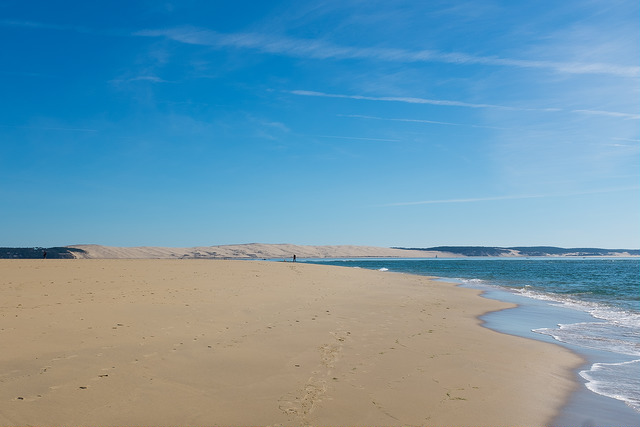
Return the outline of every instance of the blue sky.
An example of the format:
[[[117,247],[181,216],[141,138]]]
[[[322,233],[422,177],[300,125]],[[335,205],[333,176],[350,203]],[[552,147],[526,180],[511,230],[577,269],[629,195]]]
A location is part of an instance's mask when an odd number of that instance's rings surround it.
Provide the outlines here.
[[[484,245],[552,245],[570,247],[636,248],[640,247],[639,62],[638,0],[494,1],[133,1],[55,1],[1,0],[0,5],[0,221],[0,246],[48,246],[87,243],[121,246],[190,246],[241,243],[349,244],[387,246]]]

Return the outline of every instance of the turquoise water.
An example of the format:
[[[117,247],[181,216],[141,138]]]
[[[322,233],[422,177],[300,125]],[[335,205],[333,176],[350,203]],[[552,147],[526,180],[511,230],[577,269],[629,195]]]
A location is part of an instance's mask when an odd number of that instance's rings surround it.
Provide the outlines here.
[[[406,273],[453,279],[467,286],[486,290],[497,289],[549,304],[584,313],[586,321],[559,324],[555,327],[534,327],[531,331],[578,349],[615,356],[615,363],[608,356],[606,361],[596,361],[580,373],[586,387],[595,393],[621,401],[640,414],[640,259],[618,258],[579,259],[569,258],[459,258],[455,259],[401,259],[315,260],[309,262]]]

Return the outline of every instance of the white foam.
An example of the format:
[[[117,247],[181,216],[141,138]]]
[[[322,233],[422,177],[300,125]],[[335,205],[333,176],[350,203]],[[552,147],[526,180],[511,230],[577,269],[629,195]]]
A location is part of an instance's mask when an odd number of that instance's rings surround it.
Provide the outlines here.
[[[461,279],[459,280],[463,280],[468,283],[486,283],[486,281],[481,279]]]
[[[378,269],[378,271],[384,271],[382,272],[386,271],[390,271],[389,270],[388,268],[383,268],[385,267]]]
[[[601,319],[623,326],[640,328],[640,314],[627,311],[611,309],[596,305],[590,312],[591,315],[596,318]]]
[[[549,294],[536,291],[531,289],[530,286],[525,286],[525,287],[515,291],[525,297],[540,300],[558,302],[565,302],[558,296],[553,296]]]
[[[487,281],[480,279],[455,278],[452,279],[458,281],[461,283],[465,285],[470,285],[477,288],[484,287],[482,286],[486,287],[488,286],[492,288],[496,288],[493,286],[489,286]]]
[[[625,355],[640,356],[640,341],[638,340],[639,330],[636,328],[618,325],[608,322],[582,322],[584,323],[562,324],[558,325],[558,328],[542,328],[532,330],[534,332],[551,336],[558,341],[593,349],[602,350]]]
[[[580,371],[580,375],[587,381],[586,386],[589,390],[602,395],[622,401],[635,410],[640,412],[640,375],[637,374],[640,372],[640,360],[635,360],[631,361],[618,363],[594,363],[589,370]]]
[[[589,313],[595,319],[601,320],[601,322],[580,323],[569,325],[558,325],[563,333],[558,333],[556,329],[541,329],[534,332],[548,334],[560,341],[631,355],[640,355],[640,314],[620,309],[613,308],[600,303],[577,300],[571,297],[539,292],[528,289],[524,289],[518,292],[524,296],[540,300],[559,303],[559,306]],[[570,337],[571,333],[577,336]],[[588,341],[592,345],[587,345]]]

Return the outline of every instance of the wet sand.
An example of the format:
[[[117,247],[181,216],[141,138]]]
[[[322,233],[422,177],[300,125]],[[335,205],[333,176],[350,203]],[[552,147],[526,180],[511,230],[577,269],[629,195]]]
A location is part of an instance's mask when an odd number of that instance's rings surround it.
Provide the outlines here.
[[[478,292],[423,277],[357,269],[292,263],[195,260],[0,260],[0,338],[3,348],[0,358],[0,425],[519,425],[548,425],[574,389],[573,371],[582,360],[560,346],[495,332],[481,326],[477,316],[512,305],[479,297]]]
[[[484,297],[519,304],[515,309],[489,313],[482,317],[486,326],[497,331],[552,343],[565,347],[582,357],[586,362],[574,372],[574,376],[581,384],[551,424],[555,426],[640,426],[640,418],[637,412],[621,401],[592,392],[582,383],[586,382],[579,375],[579,371],[589,369],[593,363],[618,363],[634,360],[634,356],[628,356],[560,342],[549,336],[533,332],[533,330],[543,328],[553,328],[560,324],[573,324],[583,322],[593,322],[594,318],[588,313],[567,308],[541,300],[532,299],[516,294],[495,289],[485,290]]]

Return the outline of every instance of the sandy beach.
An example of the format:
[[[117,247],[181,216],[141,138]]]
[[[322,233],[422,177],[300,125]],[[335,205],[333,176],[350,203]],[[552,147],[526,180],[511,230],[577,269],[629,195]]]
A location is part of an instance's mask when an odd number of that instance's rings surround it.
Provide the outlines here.
[[[582,360],[560,346],[499,333],[480,326],[477,315],[510,307],[508,303],[478,297],[478,292],[423,277],[357,269],[281,262],[198,260],[0,260],[0,301],[0,425],[415,425],[547,425],[574,389],[573,370]]]

